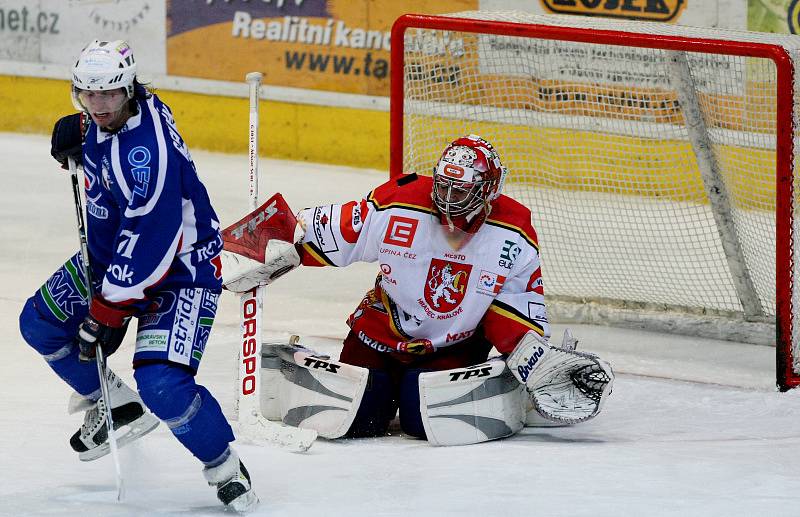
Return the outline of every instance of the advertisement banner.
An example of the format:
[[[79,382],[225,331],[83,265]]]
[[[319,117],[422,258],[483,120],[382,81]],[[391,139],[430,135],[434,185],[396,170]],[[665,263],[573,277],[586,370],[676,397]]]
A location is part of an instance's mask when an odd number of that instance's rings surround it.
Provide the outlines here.
[[[784,34],[789,33],[795,34],[800,33],[798,17],[800,9],[800,1],[796,0],[748,0],[748,29],[754,31],[763,32],[780,33]]]
[[[603,2],[590,0],[539,0],[544,10],[549,13],[607,17],[609,18],[630,19],[661,22],[674,22],[678,20],[686,6],[686,0],[642,0],[638,1],[632,0],[608,0]]]
[[[165,4],[163,0],[1,0],[0,5],[0,60],[59,65],[66,67],[71,66],[83,47],[95,38],[103,40],[125,39],[129,42],[136,54],[142,72],[146,74],[164,74],[166,70],[166,58],[163,44],[165,37]]]
[[[702,27],[717,27],[741,29],[746,28],[746,3],[741,0],[480,0],[481,10],[515,10],[535,14],[555,14],[659,22]]]
[[[437,14],[478,9],[478,0],[413,0],[402,2],[391,0],[296,0],[259,2],[243,0],[169,0],[167,6],[167,72],[171,75],[240,82],[248,71],[261,71],[264,75],[264,84],[368,95],[387,96],[389,92],[390,33],[392,24],[397,17],[407,12]]]

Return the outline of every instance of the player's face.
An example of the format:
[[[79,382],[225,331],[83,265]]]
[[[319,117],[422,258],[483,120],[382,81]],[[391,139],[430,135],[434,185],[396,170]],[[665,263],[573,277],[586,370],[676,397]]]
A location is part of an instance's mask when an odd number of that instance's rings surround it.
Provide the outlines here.
[[[81,104],[88,112],[92,119],[99,127],[109,130],[114,130],[120,127],[126,122],[129,115],[127,108],[127,97],[124,87],[119,89],[104,91],[96,91],[76,89],[77,97]]]

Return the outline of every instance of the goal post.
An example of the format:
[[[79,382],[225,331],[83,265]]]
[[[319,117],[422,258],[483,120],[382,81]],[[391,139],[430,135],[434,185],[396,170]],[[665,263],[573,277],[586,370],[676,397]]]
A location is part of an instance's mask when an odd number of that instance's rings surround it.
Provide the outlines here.
[[[495,144],[510,172],[505,192],[531,208],[541,247],[548,309],[554,322],[600,323],[776,346],[776,383],[782,391],[800,385],[800,338],[794,324],[800,286],[794,285],[795,143],[799,100],[794,65],[800,55],[800,37],[668,24],[572,16],[473,11],[439,16],[404,14],[392,28],[390,166],[392,176],[410,171],[428,174],[445,145],[460,134],[477,133]]]

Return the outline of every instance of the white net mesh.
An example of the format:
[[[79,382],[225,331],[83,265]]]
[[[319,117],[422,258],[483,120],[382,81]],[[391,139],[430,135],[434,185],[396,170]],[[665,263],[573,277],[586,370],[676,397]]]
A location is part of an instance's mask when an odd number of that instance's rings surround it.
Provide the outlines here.
[[[541,245],[546,294],[556,314],[562,301],[581,302],[578,309],[563,309],[564,317],[587,318],[587,305],[645,313],[672,329],[674,316],[702,316],[687,325],[700,335],[775,343],[776,289],[776,64],[771,59],[630,47],[618,38],[605,43],[586,43],[475,32],[410,28],[405,32],[403,136],[403,170],[428,174],[447,143],[458,136],[475,132],[494,143],[510,173],[505,192],[530,207]],[[466,12],[450,16],[521,23],[776,44],[785,47],[794,58],[800,45],[796,37],[567,16],[539,16],[520,13]],[[682,83],[674,63],[685,55],[688,83]],[[684,115],[692,101],[699,107],[698,122]],[[720,337],[708,322],[724,327]],[[752,331],[736,330],[741,322]]]

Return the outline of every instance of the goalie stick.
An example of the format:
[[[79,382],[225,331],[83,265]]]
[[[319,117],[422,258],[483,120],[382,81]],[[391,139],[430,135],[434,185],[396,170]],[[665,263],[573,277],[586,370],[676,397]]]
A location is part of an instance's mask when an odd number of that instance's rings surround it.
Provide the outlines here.
[[[96,346],[96,361],[102,397],[106,406],[106,420],[107,438],[115,468],[115,476],[117,491],[117,500],[122,501],[124,497],[124,486],[118,449],[117,439],[114,433],[114,429],[105,360],[102,347]],[[81,189],[79,182],[75,158],[69,157],[68,162],[75,208],[80,246],[80,256],[87,284],[87,303],[91,304],[92,294],[91,266],[89,261],[88,246],[82,200]]]
[[[297,452],[305,451],[312,445],[317,436],[314,430],[296,428],[267,420],[261,413],[260,404],[261,382],[261,326],[263,311],[264,287],[257,287],[241,295],[240,303],[241,343],[238,356],[238,364],[236,409],[238,416],[240,437],[253,442],[264,442],[278,445]],[[249,207],[251,212],[255,211],[258,205],[258,137],[259,121],[258,106],[260,85],[263,75],[259,72],[247,73],[246,80],[249,86]],[[254,228],[245,225],[244,231],[251,232]]]

